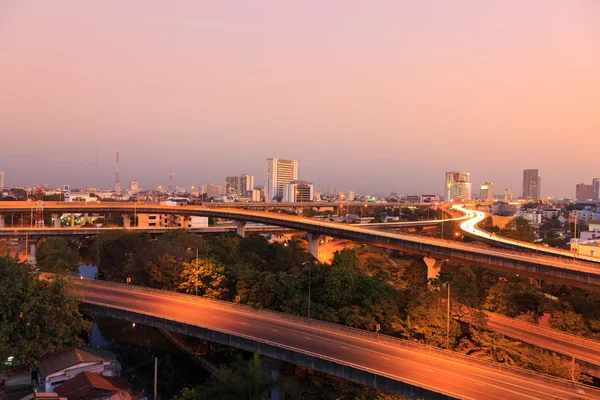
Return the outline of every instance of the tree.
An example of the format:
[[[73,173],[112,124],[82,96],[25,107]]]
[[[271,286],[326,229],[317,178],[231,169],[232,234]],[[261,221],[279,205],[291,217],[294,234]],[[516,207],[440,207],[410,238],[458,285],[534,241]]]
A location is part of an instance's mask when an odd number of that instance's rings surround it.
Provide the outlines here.
[[[78,334],[91,330],[91,324],[85,321],[79,311],[79,299],[69,291],[67,281],[58,277],[51,281],[41,280],[38,274],[31,270],[30,266],[15,259],[7,257],[0,257],[0,296],[2,303],[0,310],[0,360],[5,361],[11,356],[15,362],[22,363],[30,369],[35,369],[41,358],[73,346],[79,346],[83,344]]]
[[[158,260],[145,262],[149,277],[150,286],[159,289],[176,291],[182,282],[183,263],[184,263],[183,259],[175,257],[169,254],[163,254],[156,259]]]
[[[180,395],[175,397],[174,400],[194,400],[213,399],[236,400],[267,400],[271,391],[279,385],[279,381],[271,378],[261,369],[260,358],[256,353],[249,361],[245,361],[239,358],[233,366],[233,368],[222,368],[219,376],[210,378],[204,385],[191,389],[185,388]]]
[[[505,228],[500,231],[500,234],[506,237],[520,241],[528,242],[530,243],[536,240],[537,236],[534,229],[526,219],[518,217],[512,219],[506,224]]]
[[[62,237],[50,237],[42,241],[37,252],[36,257],[39,266],[42,271],[63,274],[70,274],[78,269],[79,255],[71,247],[67,239]]]
[[[226,278],[224,274],[224,267],[216,264],[214,260],[205,258],[200,258],[192,261],[183,263],[183,269],[181,273],[181,277],[182,281],[179,288],[186,292],[215,299],[221,298],[226,292]]]

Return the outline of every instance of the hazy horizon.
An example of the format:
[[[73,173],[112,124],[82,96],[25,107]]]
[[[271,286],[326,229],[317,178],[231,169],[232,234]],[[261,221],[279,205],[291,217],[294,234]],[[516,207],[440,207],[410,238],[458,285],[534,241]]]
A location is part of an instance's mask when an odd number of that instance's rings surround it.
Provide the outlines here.
[[[115,151],[119,149],[121,187],[126,188],[130,179],[137,179],[143,189],[167,185],[171,167],[174,187],[214,183],[224,185],[225,175],[255,174],[257,184],[265,184],[266,158],[300,159],[300,178],[311,181],[321,190],[329,186],[361,193],[441,194],[446,170],[469,171],[475,197],[483,181],[494,181],[497,195],[510,186],[515,196],[521,195],[523,169],[538,168],[542,179],[542,196],[575,197],[575,185],[600,176],[598,141],[600,134],[600,4],[591,0],[551,1],[454,2],[352,1],[229,2],[144,0],[88,2],[66,0],[47,2],[0,0],[0,136],[2,147],[0,166],[7,184],[112,188],[115,179]]]

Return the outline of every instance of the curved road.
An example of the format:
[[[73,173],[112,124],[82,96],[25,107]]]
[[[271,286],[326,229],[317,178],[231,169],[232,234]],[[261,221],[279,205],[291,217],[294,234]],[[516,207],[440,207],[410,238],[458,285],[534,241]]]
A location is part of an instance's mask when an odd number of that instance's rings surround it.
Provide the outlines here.
[[[479,228],[477,225],[484,220],[488,216],[485,212],[466,209],[461,206],[455,208],[466,213],[470,218],[460,224],[460,228],[464,231],[478,237],[496,242],[520,247],[531,251],[535,251],[544,254],[556,256],[576,258],[576,259],[595,263],[600,263],[600,258],[587,256],[578,254],[576,255],[570,251],[542,246],[526,242],[519,241],[507,238],[490,233]]]
[[[314,322],[301,318],[283,320],[268,312],[260,313],[247,307],[228,304],[191,296],[124,285],[109,284],[96,281],[87,281],[82,289],[85,302],[99,303],[112,307],[130,310],[197,325],[214,330],[249,336],[283,346],[290,346],[302,351],[354,364],[356,368],[374,370],[385,376],[457,398],[475,399],[600,399],[600,390],[515,368],[501,367],[497,364],[478,361],[448,352],[399,340],[373,340],[358,331],[339,326]]]

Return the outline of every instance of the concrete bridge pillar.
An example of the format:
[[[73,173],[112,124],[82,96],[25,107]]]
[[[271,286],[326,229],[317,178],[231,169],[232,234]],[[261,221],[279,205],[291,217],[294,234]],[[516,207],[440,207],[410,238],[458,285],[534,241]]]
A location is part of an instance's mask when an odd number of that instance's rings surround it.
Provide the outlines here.
[[[321,235],[319,234],[311,233],[307,233],[308,243],[309,252],[317,259],[318,259],[318,253],[319,243]]]
[[[86,225],[88,221],[89,215],[88,213],[84,213],[83,221],[83,225]]]
[[[0,215],[0,228],[4,228],[5,226],[5,216],[1,214]]]
[[[181,228],[188,228],[188,224],[190,220],[190,218],[185,215],[180,215],[179,218],[181,224]]]
[[[75,226],[75,214],[73,213],[71,213],[70,220],[70,226],[73,227]]]
[[[30,245],[30,247],[29,264],[34,265],[36,265],[37,261],[36,260],[36,244],[34,243]]]
[[[56,228],[60,228],[61,226],[61,221],[60,214],[52,214],[53,227]]]
[[[122,214],[123,220],[123,227],[126,229],[130,229],[131,227],[131,215],[129,214]]]
[[[430,257],[424,257],[423,259],[428,268],[427,273],[427,280],[432,279],[437,277],[440,271],[442,266],[447,260],[438,260],[434,258]]]
[[[234,225],[236,226],[236,232],[239,236],[244,237],[245,237],[245,231],[246,221],[234,221]]]

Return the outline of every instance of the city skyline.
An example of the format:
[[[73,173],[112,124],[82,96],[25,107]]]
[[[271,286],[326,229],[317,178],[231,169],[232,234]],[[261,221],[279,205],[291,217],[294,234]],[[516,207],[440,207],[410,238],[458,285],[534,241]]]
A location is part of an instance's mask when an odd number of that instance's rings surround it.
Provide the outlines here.
[[[360,2],[334,2],[320,6],[303,2],[231,7],[216,3],[178,2],[177,6],[133,0],[124,4],[107,2],[87,4],[66,0],[56,4],[23,1],[3,2],[0,6],[0,87],[12,95],[0,98],[0,136],[10,147],[0,161],[8,182],[34,186],[41,183],[112,187],[114,180],[114,150],[120,150],[122,182],[136,178],[144,188],[168,184],[168,168],[172,166],[176,185],[222,182],[224,176],[248,172],[264,183],[262,160],[273,156],[302,160],[301,177],[322,188],[332,185],[364,193],[395,191],[415,193],[442,192],[444,171],[470,171],[475,186],[487,181],[517,193],[523,168],[538,168],[544,176],[544,196],[573,197],[575,184],[598,177],[594,146],[578,146],[577,161],[565,163],[561,140],[578,140],[584,145],[600,132],[600,118],[594,105],[600,103],[598,5],[592,2],[470,2],[383,2],[380,7],[366,7]]]

